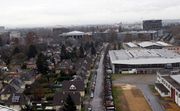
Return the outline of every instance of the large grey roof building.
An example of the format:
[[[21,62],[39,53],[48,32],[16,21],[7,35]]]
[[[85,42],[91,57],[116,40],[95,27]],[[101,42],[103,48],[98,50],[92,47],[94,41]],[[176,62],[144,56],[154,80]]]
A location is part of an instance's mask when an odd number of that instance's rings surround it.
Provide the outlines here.
[[[164,49],[131,49],[129,50],[113,50],[109,51],[110,59],[112,67],[113,73],[118,72],[121,70],[139,69],[150,68],[158,68],[175,67],[179,67],[180,65],[180,55],[171,51]]]

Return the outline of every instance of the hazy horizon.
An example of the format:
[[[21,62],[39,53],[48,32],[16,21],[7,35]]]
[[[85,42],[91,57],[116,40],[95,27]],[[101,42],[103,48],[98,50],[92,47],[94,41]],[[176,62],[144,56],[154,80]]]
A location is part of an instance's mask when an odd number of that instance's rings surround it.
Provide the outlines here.
[[[12,0],[14,1],[6,0],[1,0],[0,9],[0,25],[8,27],[25,27],[44,26],[67,25],[75,25],[98,24],[107,24],[125,22],[134,22],[141,21],[147,19],[179,19],[180,17],[178,10],[180,10],[180,0],[150,0],[152,1],[146,0]]]

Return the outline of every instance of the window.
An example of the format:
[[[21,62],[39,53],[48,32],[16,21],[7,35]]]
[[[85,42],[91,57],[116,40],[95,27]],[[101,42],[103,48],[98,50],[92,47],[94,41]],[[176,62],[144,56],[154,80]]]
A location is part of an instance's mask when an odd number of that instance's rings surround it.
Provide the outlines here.
[[[176,95],[178,95],[178,92],[176,92]]]
[[[69,89],[72,90],[76,90],[76,87],[73,85],[71,85]]]

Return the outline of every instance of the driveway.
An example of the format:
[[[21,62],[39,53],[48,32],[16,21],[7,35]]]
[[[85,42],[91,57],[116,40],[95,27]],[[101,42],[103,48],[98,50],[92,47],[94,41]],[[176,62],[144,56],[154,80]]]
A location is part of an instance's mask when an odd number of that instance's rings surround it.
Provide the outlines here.
[[[154,84],[154,83],[156,79],[156,75],[154,74],[146,74],[142,75],[124,75],[118,79],[114,80],[113,83],[114,84],[122,83],[127,84],[131,84],[135,85],[140,89],[144,96],[147,101],[151,107],[153,111],[164,111],[164,110],[158,101],[158,99],[153,95],[148,86],[148,85],[153,84]]]

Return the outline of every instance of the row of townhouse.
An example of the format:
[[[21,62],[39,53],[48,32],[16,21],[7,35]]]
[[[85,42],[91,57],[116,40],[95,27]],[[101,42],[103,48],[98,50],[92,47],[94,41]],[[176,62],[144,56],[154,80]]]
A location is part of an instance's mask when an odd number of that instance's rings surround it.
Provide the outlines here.
[[[21,73],[19,77],[8,77],[8,76],[1,82],[3,82],[3,86],[0,92],[0,100],[1,104],[2,104],[11,108],[15,109],[19,111],[23,108],[26,107],[24,106],[30,103],[30,99],[23,93],[26,87],[26,85],[30,85],[40,76],[38,73],[37,75],[35,71],[28,71],[30,72],[22,73]]]
[[[179,106],[180,106],[180,72],[178,71],[161,71],[157,72],[157,80],[155,84],[155,89],[157,90],[161,97],[168,97],[172,98],[173,101]]]

